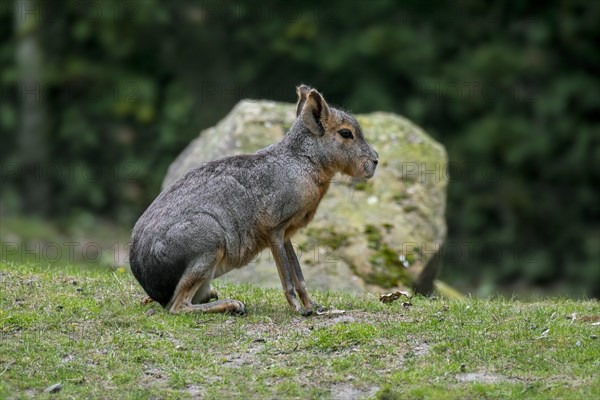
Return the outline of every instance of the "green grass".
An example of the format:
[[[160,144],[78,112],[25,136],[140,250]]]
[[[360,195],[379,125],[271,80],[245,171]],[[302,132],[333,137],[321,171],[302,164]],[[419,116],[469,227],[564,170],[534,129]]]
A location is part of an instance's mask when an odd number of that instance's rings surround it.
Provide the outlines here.
[[[600,326],[591,324],[600,320],[600,304],[596,301],[546,300],[526,303],[507,299],[453,301],[412,298],[412,306],[403,307],[402,300],[382,305],[374,295],[315,292],[316,301],[347,312],[304,318],[290,313],[281,291],[215,282],[221,298],[232,297],[245,302],[250,313],[244,317],[225,315],[170,315],[154,303],[142,305],[143,293],[128,272],[68,268],[59,270],[35,265],[0,262],[0,398],[181,398],[348,398],[373,397],[383,399],[503,399],[507,398],[572,399],[600,398]],[[46,387],[61,382],[63,390],[53,394],[45,393]]]
[[[1,223],[0,236],[0,260],[18,263],[24,262],[40,264],[51,264],[56,267],[67,267],[74,263],[83,267],[96,268],[100,265],[109,268],[115,268],[124,264],[128,254],[128,243],[131,232],[108,221],[96,218],[87,214],[76,218],[49,221],[33,217],[19,216],[0,216]]]

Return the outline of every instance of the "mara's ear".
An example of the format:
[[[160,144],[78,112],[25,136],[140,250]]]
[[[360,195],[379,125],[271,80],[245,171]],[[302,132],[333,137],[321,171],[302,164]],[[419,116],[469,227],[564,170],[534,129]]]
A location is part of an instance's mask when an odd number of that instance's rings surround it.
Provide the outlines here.
[[[299,116],[306,101],[308,93],[310,92],[310,87],[307,86],[303,84],[302,84],[296,87],[296,89],[297,96],[298,96],[296,108],[296,117],[298,117]]]
[[[316,89],[311,89],[308,94],[301,112],[302,118],[304,123],[312,133],[318,136],[324,135],[325,131],[323,124],[326,122],[330,115],[330,110],[328,105],[320,93]]]

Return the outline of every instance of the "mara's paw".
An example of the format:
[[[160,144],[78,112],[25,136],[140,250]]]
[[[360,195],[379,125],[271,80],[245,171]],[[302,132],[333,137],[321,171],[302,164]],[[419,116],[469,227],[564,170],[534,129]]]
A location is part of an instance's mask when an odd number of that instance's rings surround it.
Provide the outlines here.
[[[314,313],[313,309],[309,308],[300,308],[298,311],[299,314],[305,317],[309,317],[310,316]]]
[[[313,302],[312,301],[310,307],[299,307],[298,309],[294,310],[301,315],[306,317],[310,316],[314,314],[319,315],[323,314],[325,312],[325,308],[321,305],[317,303]]]
[[[247,314],[247,310],[245,306],[241,301],[235,300],[230,300],[230,304],[228,307],[228,311],[233,314],[242,316]]]

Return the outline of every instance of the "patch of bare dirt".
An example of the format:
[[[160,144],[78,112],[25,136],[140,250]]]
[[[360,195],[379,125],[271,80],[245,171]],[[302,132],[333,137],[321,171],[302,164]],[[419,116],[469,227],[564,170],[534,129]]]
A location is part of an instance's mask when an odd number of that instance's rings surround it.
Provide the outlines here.
[[[205,398],[205,394],[201,387],[197,385],[191,384],[193,385],[189,385],[185,388],[185,392],[190,395],[191,399],[196,400],[201,400]]]
[[[240,352],[230,355],[227,360],[223,365],[226,367],[232,367],[234,368],[242,366],[249,365],[257,366],[263,364],[259,359],[258,355],[264,348],[264,344],[265,340],[261,339],[253,341],[245,352]]]
[[[364,399],[372,397],[379,389],[378,387],[374,387],[369,389],[360,389],[356,387],[349,383],[339,383],[331,386],[331,398],[334,400],[349,400]]]
[[[289,324],[283,325],[267,321],[248,327],[248,334],[258,338],[266,335],[275,336],[285,334],[291,331],[300,332],[329,327],[338,324],[344,324],[357,322],[364,323],[401,322],[410,322],[409,318],[403,317],[402,315],[394,314],[368,312],[359,310],[348,310],[350,311],[333,310],[334,312],[327,313],[320,315],[314,315],[310,317],[299,317],[293,318]]]
[[[420,357],[428,354],[430,350],[430,345],[426,342],[425,342],[417,344],[415,347],[411,348],[415,355]]]
[[[475,382],[480,383],[487,383],[491,384],[505,382],[513,381],[514,379],[509,378],[502,375],[492,373],[484,372],[474,372],[472,373],[467,373],[457,374],[455,377],[458,382],[465,383]]]
[[[309,334],[314,330],[326,328],[339,324],[359,323],[405,322],[409,319],[398,314],[376,313],[356,310],[341,312],[335,310],[332,312],[307,318],[303,317],[293,318],[289,323],[284,325],[275,323],[267,319],[259,324],[253,324],[246,326],[245,336],[251,341],[247,348],[237,350],[228,355],[224,365],[226,367],[254,366],[263,367],[271,363],[279,363],[284,362],[286,356],[297,351],[303,351],[303,349],[293,348],[275,348],[270,345],[293,332],[297,334]],[[387,347],[386,362],[391,373],[402,366],[407,355],[411,357],[420,357],[429,353],[429,344],[416,339],[399,347],[397,343],[391,343],[384,339],[375,339],[375,345]]]
[[[166,385],[168,381],[168,377],[166,373],[159,369],[151,367],[144,368],[144,373],[140,380],[141,386],[148,387],[159,385]]]

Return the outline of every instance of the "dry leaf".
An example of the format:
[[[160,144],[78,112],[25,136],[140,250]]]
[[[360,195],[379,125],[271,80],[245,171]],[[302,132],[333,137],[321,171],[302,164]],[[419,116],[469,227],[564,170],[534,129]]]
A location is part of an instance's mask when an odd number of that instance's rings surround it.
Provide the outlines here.
[[[397,300],[401,297],[404,296],[410,299],[411,295],[407,292],[403,291],[398,291],[386,294],[382,294],[379,299],[381,302],[386,303],[390,303]]]

